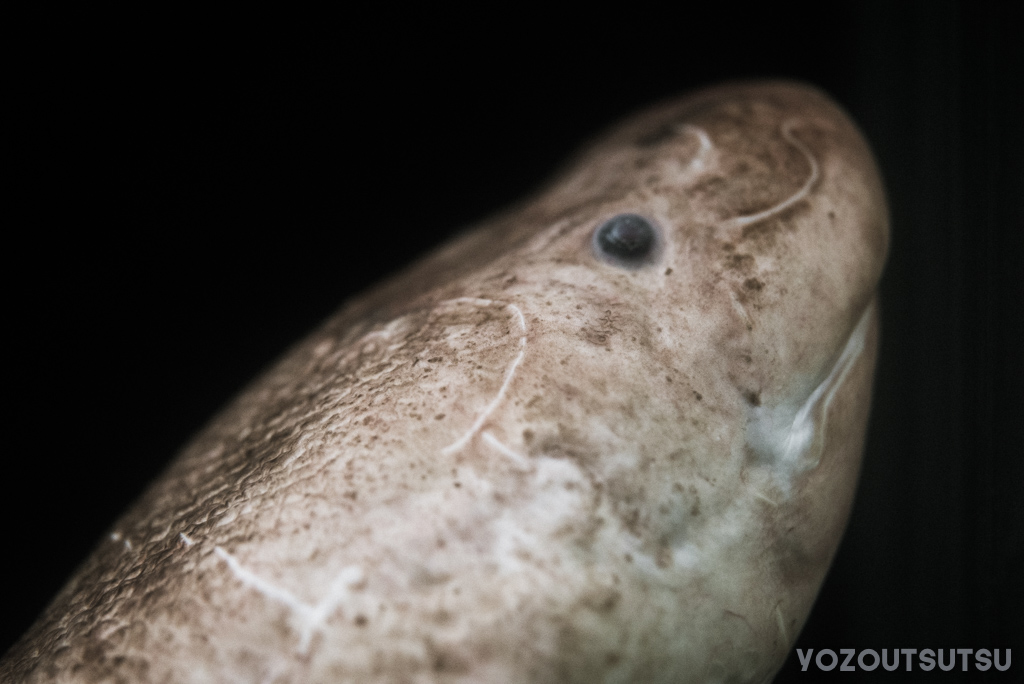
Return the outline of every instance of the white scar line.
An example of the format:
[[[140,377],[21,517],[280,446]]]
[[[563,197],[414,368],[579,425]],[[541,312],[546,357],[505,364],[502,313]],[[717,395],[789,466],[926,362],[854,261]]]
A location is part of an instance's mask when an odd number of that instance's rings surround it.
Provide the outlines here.
[[[484,440],[498,451],[512,460],[518,465],[529,470],[532,467],[530,461],[525,457],[507,446],[499,440],[489,431],[484,431],[481,435]]]
[[[695,135],[699,141],[700,147],[695,157],[688,165],[689,168],[700,171],[704,169],[706,156],[713,148],[712,142],[706,131],[698,126],[690,124],[683,124],[680,128],[681,132]]]
[[[464,447],[480,429],[491,414],[502,400],[518,366],[524,357],[526,342],[526,330],[525,319],[521,311],[516,305],[509,303],[504,306],[512,310],[516,315],[522,334],[519,341],[519,352],[506,373],[504,381],[495,397],[480,414],[467,432],[455,442],[441,450],[442,454],[449,455]],[[496,304],[493,300],[470,298],[460,298],[449,301],[471,303],[484,306]]]
[[[775,615],[778,627],[783,639],[783,644],[788,646],[790,642],[788,632],[783,615],[780,609],[781,601],[779,601],[775,607]]]
[[[733,308],[741,317],[748,328],[748,329],[752,329],[753,325],[753,321],[745,307],[743,305],[734,291],[730,290],[730,295]]]
[[[314,632],[323,628],[327,618],[333,613],[343,600],[351,596],[349,588],[363,579],[362,570],[356,566],[348,566],[342,569],[332,582],[327,595],[314,606],[300,600],[286,590],[276,586],[243,567],[232,555],[217,545],[213,551],[225,561],[237,578],[245,585],[259,592],[268,598],[283,604],[293,611],[299,623],[299,636],[298,653],[303,655],[307,653]]]
[[[802,187],[790,197],[773,207],[757,213],[733,218],[723,223],[722,228],[727,230],[746,226],[763,220],[782,212],[807,197],[820,175],[819,164],[809,148],[793,135],[792,129],[799,123],[793,119],[782,124],[781,131],[784,139],[798,149],[806,158],[812,171]]]
[[[194,546],[195,542],[188,536],[184,532],[179,533],[179,537],[184,544],[188,547]]]
[[[757,497],[763,500],[773,506],[777,508],[780,504],[759,490],[755,488],[751,488],[751,492]]]

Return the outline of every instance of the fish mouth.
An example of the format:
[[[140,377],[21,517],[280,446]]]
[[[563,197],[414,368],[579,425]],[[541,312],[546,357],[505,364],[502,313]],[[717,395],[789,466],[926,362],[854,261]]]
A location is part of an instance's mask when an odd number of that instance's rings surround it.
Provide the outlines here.
[[[865,309],[823,379],[807,393],[775,403],[748,407],[746,426],[746,442],[753,461],[772,470],[782,488],[788,492],[795,478],[816,468],[822,460],[829,406],[859,357],[863,354],[876,306],[873,300]]]

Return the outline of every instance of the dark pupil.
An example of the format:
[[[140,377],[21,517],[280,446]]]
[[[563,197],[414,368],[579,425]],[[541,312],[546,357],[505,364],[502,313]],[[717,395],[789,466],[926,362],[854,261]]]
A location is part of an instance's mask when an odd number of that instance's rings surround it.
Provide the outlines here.
[[[633,214],[623,214],[612,218],[599,228],[596,235],[597,246],[607,255],[628,262],[639,262],[650,254],[655,244],[655,229],[648,221],[641,217]]]

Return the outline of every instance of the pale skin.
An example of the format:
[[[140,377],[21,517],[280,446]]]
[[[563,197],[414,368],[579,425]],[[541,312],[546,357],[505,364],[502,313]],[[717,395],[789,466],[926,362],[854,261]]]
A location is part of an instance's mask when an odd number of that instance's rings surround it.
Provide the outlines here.
[[[854,493],[868,414],[878,334],[876,291],[888,244],[885,198],[871,154],[848,118],[819,91],[788,83],[729,85],[692,94],[629,120],[597,143],[540,195],[471,231],[343,308],[218,415],[125,515],[0,666],[0,680],[33,682],[769,682],[794,644],[841,537]],[[645,243],[625,257],[600,240],[602,225],[625,215],[639,217]]]

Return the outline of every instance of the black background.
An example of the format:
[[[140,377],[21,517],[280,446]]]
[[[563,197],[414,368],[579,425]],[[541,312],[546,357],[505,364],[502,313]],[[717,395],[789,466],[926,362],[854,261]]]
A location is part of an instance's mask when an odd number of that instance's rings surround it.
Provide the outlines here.
[[[725,79],[780,76],[806,80],[826,89],[853,114],[876,149],[890,193],[894,235],[883,290],[883,346],[862,481],[850,528],[798,646],[804,648],[1013,648],[1017,659],[1010,673],[918,673],[912,680],[1012,681],[1024,666],[1021,572],[1024,556],[1021,278],[1024,187],[1020,50],[1013,45],[1023,26],[1008,2],[931,2],[822,4],[817,13],[735,7],[664,13],[582,11],[569,21],[492,6],[478,15],[439,9],[310,18],[304,28],[272,15],[214,25],[205,16],[100,17],[87,13],[47,17],[15,53],[5,100],[19,118],[6,135],[14,144],[4,255],[7,421],[3,452],[0,653],[19,636],[123,510],[194,432],[246,382],[343,301],[451,234],[531,191],[577,147],[618,119],[654,101]],[[843,681],[906,681],[907,674],[878,670],[871,675],[832,672]],[[801,673],[793,656],[778,681],[822,681],[822,672]]]

